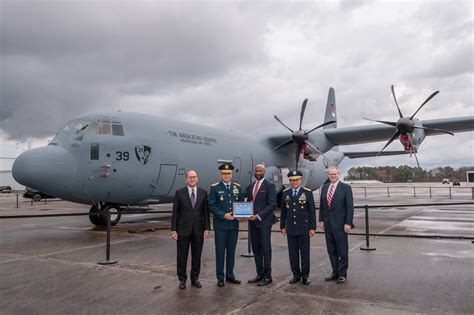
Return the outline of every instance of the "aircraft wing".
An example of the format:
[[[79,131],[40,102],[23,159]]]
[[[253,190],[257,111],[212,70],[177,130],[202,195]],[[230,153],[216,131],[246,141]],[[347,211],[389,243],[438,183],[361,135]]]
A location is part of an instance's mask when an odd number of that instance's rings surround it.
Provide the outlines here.
[[[380,156],[385,156],[398,155],[409,154],[405,151],[384,151],[380,153],[379,151],[361,151],[357,152],[342,152],[345,156],[351,159],[358,158],[362,158],[371,157],[379,155]]]
[[[323,131],[328,140],[337,145],[349,145],[388,140],[392,136],[395,131],[395,128],[387,125],[378,124],[376,125],[371,125],[341,128],[325,129]],[[464,116],[466,117],[447,118],[441,119],[425,120],[421,121],[424,127],[443,129],[453,132],[459,132],[474,131],[474,116]],[[426,132],[426,136],[438,135],[443,133],[437,131],[427,130]]]

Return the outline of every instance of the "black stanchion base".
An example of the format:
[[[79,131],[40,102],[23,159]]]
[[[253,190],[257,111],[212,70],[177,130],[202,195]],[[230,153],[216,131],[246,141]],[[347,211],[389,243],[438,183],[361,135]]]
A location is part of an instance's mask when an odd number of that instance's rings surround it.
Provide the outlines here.
[[[375,248],[361,247],[360,246],[360,250],[369,251],[374,251],[377,249]]]
[[[97,263],[100,265],[106,265],[115,264],[118,262],[115,260],[105,259],[107,260],[102,260]]]
[[[242,253],[241,256],[246,257],[254,257],[254,254],[251,252],[244,252],[246,253]]]

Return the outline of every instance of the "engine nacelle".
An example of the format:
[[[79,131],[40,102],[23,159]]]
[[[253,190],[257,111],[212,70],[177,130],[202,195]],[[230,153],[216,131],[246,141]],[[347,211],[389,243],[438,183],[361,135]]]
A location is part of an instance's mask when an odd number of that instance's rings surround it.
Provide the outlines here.
[[[414,128],[411,133],[404,134],[400,135],[400,141],[403,146],[404,150],[409,153],[416,152],[418,152],[418,149],[421,144],[424,140],[426,135],[424,130],[420,129]],[[421,122],[419,120],[415,119],[415,126],[422,126]],[[411,144],[410,141],[409,136],[410,138],[411,136]]]

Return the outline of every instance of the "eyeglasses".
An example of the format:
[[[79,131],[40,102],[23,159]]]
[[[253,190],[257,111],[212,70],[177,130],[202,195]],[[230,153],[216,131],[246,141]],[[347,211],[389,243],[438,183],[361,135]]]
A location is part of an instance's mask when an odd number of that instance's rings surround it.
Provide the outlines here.
[[[195,176],[189,176],[186,178],[191,179],[196,179],[199,177]]]
[[[335,173],[337,174],[329,174],[329,176],[337,176],[339,174]]]

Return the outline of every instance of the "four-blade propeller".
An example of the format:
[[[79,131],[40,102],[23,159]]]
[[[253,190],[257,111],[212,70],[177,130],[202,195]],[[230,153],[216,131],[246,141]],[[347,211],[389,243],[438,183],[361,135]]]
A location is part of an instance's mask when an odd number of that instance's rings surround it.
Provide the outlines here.
[[[389,125],[397,129],[385,145],[379,152],[377,155],[378,157],[386,147],[391,144],[394,140],[400,136],[405,135],[409,142],[413,150],[418,167],[420,167],[416,154],[416,149],[413,142],[413,137],[412,133],[414,129],[420,129],[436,131],[454,135],[452,132],[446,130],[435,128],[431,128],[415,125],[415,121],[413,119],[420,109],[429,101],[440,92],[436,91],[429,96],[410,117],[404,117],[399,107],[394,90],[394,86],[392,84],[391,89],[394,100],[397,107],[400,118],[395,122],[388,121],[376,120],[365,118],[366,120],[373,121],[384,124]]]
[[[317,129],[336,122],[337,121],[329,121],[322,124],[308,131],[302,130],[302,124],[308,99],[305,99],[302,104],[300,115],[299,130],[295,131],[290,128],[283,123],[275,114],[274,117],[282,126],[289,130],[292,134],[290,138],[273,149],[273,150],[277,150],[293,143],[297,143],[296,152],[296,165],[295,169],[298,169],[299,159],[300,154],[302,150],[303,146],[307,146],[311,148],[315,151],[324,156],[324,154],[314,145],[308,140],[309,138],[308,134],[312,132]]]

